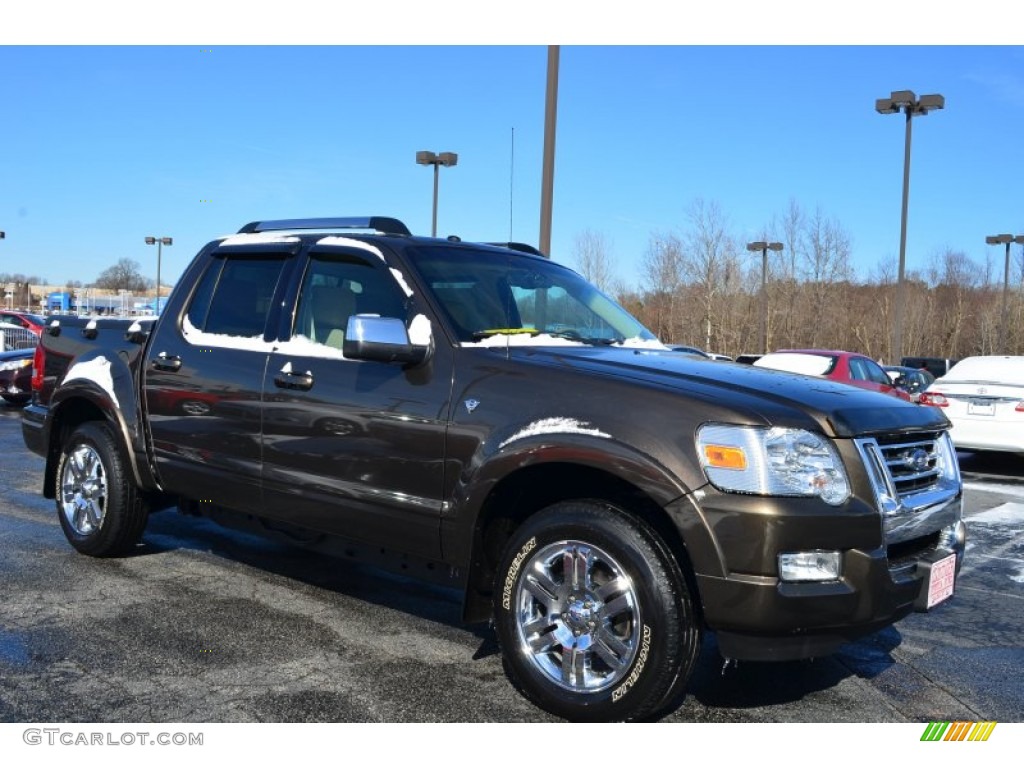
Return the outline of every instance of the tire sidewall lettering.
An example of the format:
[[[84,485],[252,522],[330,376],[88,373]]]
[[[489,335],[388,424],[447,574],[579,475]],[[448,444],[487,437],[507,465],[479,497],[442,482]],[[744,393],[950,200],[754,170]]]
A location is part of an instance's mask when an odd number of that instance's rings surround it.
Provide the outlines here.
[[[526,542],[513,559],[506,574],[503,586],[502,595],[502,608],[507,611],[511,610],[512,593],[523,563],[530,552],[534,550],[537,545],[537,539],[535,535]]]
[[[611,692],[611,703],[617,702],[631,690],[640,679],[643,673],[651,652],[652,630],[648,625],[644,624],[641,631],[641,645],[635,665],[629,676]]]

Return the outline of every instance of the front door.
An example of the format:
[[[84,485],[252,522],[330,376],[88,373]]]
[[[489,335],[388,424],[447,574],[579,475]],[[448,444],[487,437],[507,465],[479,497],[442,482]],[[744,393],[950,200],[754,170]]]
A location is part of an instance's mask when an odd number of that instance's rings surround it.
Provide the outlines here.
[[[309,254],[290,326],[290,338],[280,342],[270,354],[263,386],[263,473],[267,516],[354,539],[385,543],[389,549],[438,558],[445,440],[453,356],[444,342],[425,365],[406,370],[402,365],[345,359],[341,349],[348,318],[354,314],[372,314],[409,320],[418,305],[405,281],[398,282],[375,249],[322,246]]]

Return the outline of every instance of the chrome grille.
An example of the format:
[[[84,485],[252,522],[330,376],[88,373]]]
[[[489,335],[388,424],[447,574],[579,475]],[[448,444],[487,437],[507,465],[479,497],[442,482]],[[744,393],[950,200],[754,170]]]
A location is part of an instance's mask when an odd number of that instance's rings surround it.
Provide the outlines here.
[[[956,452],[946,432],[929,432],[903,435],[862,438],[856,441],[875,494],[878,508],[882,515],[885,540],[888,545],[930,535],[960,519],[961,482]]]
[[[941,476],[941,469],[938,465],[939,457],[939,450],[937,446],[938,434],[920,439],[891,443],[878,441],[879,449],[898,496],[903,497],[909,494],[931,488]]]

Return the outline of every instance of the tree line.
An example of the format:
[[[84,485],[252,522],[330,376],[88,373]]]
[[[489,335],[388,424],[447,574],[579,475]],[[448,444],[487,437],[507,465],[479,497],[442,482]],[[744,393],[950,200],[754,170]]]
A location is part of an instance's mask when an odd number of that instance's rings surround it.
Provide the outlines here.
[[[719,204],[697,199],[687,209],[687,227],[681,232],[652,234],[641,264],[640,285],[630,288],[616,277],[610,245],[603,235],[588,230],[575,238],[574,254],[578,271],[624,305],[665,343],[686,344],[729,355],[762,352],[761,256],[729,232],[727,220]],[[839,221],[818,210],[808,212],[792,201],[785,213],[774,218],[757,239],[782,242],[783,251],[769,254],[766,287],[768,349],[799,348],[844,349],[893,364],[892,332],[897,291],[896,259],[882,260],[866,278],[858,278],[852,265],[852,238]],[[931,257],[925,268],[905,273],[902,348],[904,355],[958,358],[981,354],[1024,354],[1024,265],[1018,255],[1013,261],[1004,344],[1000,342],[1003,301],[1002,259],[997,270],[989,257],[982,265],[961,251],[948,249]]]

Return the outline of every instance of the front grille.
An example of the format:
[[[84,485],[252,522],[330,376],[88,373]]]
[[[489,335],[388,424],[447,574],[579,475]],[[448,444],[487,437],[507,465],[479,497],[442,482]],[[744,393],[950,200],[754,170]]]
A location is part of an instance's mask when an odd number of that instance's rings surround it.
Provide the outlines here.
[[[955,450],[947,434],[943,432],[923,432],[914,434],[861,438],[856,441],[875,494],[877,505],[882,517],[886,546],[904,543],[930,536],[960,519],[961,482]],[[896,559],[903,559],[904,548],[897,550]]]
[[[934,487],[941,475],[941,469],[939,465],[940,449],[937,443],[941,435],[931,434],[911,440],[901,439],[897,441],[881,440],[877,441],[881,455],[898,496],[902,498],[908,495]]]

